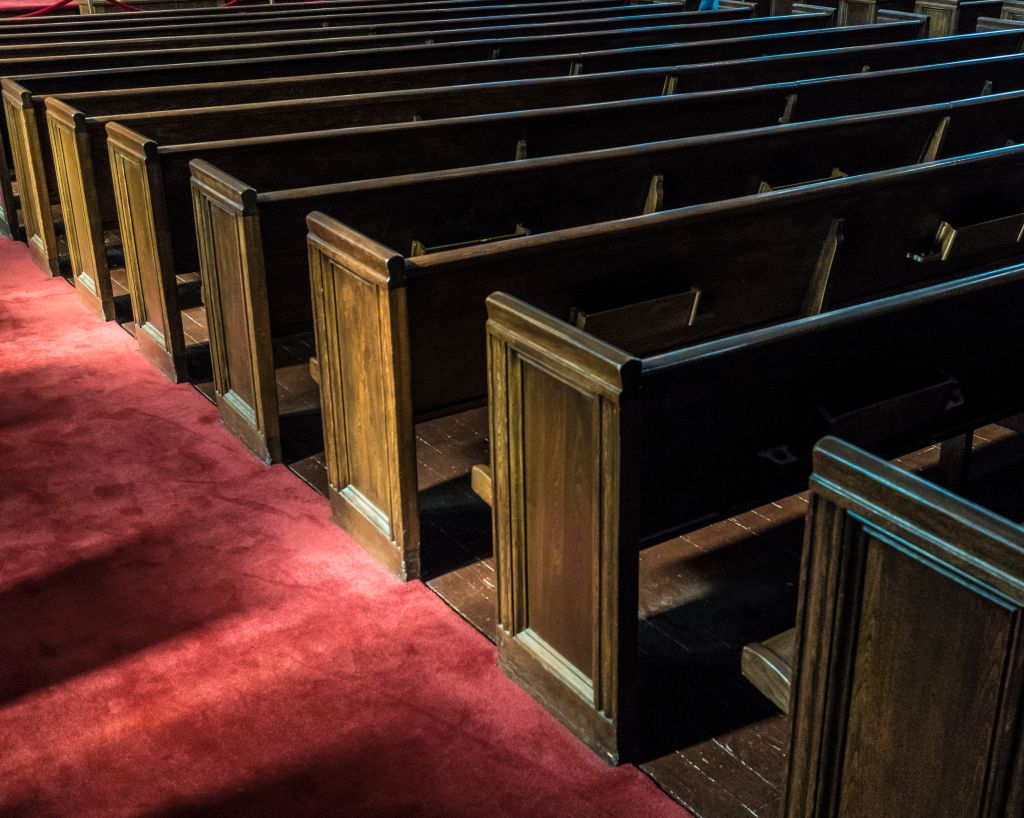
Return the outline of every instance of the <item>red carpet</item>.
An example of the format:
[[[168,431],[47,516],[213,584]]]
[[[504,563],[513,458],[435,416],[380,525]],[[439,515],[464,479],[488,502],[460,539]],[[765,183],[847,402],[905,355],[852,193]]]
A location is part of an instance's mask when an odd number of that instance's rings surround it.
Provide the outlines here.
[[[130,338],[114,325],[101,325],[80,306],[67,283],[47,278],[30,264],[24,246],[0,239],[0,814],[6,818],[126,816],[686,816],[636,768],[608,769],[496,669],[494,648],[420,583],[398,584],[330,523],[327,504],[282,467],[264,468],[220,427],[215,410],[190,387],[170,385],[144,363]]]

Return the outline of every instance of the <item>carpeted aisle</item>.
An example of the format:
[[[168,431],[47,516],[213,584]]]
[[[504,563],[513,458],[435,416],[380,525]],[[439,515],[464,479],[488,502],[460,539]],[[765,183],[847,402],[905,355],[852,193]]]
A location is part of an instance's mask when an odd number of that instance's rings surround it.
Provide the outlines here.
[[[282,467],[264,468],[221,428],[214,409],[188,385],[172,386],[144,363],[128,335],[86,313],[65,281],[49,279],[30,264],[25,246],[0,239],[0,814],[5,818],[116,816],[685,816],[636,768],[608,769],[496,669],[494,649],[420,583],[397,583],[331,524],[327,504]]]

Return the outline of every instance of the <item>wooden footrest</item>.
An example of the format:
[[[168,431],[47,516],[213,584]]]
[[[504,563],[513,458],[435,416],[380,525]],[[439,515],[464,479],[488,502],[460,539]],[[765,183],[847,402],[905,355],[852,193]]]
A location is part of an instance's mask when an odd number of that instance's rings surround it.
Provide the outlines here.
[[[792,679],[792,665],[795,646],[795,630],[791,629],[761,642],[756,642],[746,645],[742,652],[741,666],[744,677],[785,713],[789,713],[790,694]]]

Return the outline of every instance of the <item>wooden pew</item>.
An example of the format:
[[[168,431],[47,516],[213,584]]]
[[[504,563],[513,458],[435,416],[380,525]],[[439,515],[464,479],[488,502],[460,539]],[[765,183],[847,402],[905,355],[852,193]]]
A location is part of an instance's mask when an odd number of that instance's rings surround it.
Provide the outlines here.
[[[915,24],[903,28],[865,29],[824,30],[790,35],[762,39],[725,41],[705,45],[691,44],[668,47],[653,47],[637,51],[587,54],[562,57],[468,63],[427,68],[389,70],[383,75],[361,73],[339,76],[299,78],[294,86],[289,80],[205,84],[197,89],[190,86],[155,88],[142,94],[137,90],[110,91],[92,99],[121,112],[203,103],[209,104],[233,92],[238,100],[289,97],[306,97],[317,94],[490,81],[519,76],[533,76],[634,68],[638,65],[667,65],[674,58],[698,60],[716,56],[734,57],[777,51],[833,46],[842,43],[880,37],[885,40],[919,29]],[[84,84],[81,76],[48,76],[4,80],[9,109],[19,110],[22,120],[17,130],[22,134],[11,151],[23,150],[22,164],[33,169],[31,198],[45,201],[56,190],[45,129],[39,127],[43,116],[43,95],[59,93],[63,97],[75,96],[76,92],[61,89]],[[943,41],[936,44],[936,48],[906,61],[938,60],[1005,52],[1012,42],[981,38],[967,42]],[[100,75],[86,75],[92,86],[119,82],[107,72]],[[46,234],[48,210],[33,207]],[[611,77],[575,79],[583,84],[614,82]],[[862,70],[866,64],[859,63],[851,69],[836,63],[821,70]],[[648,82],[649,77],[633,76],[617,78],[620,83]],[[897,52],[882,52],[881,65],[889,65]],[[584,99],[604,98],[577,85]],[[817,61],[824,54],[808,53],[796,60]],[[853,55],[832,55],[849,65]],[[141,78],[159,82],[166,72]],[[792,70],[778,75],[788,78],[794,75]],[[780,68],[775,62],[765,68]]]
[[[480,404],[485,391],[486,361],[480,335],[486,293],[502,288],[556,315],[591,314],[680,294],[675,330],[693,340],[818,311],[1011,258],[1021,252],[1013,222],[988,223],[1024,211],[1017,185],[1024,148],[1012,148],[647,215],[653,177],[631,180],[635,218],[577,226],[500,241],[499,235],[557,226],[532,224],[533,212],[474,210],[477,243],[453,245],[471,237],[452,229],[441,235],[377,222],[372,211],[347,206],[341,195],[320,198],[348,222],[374,227],[366,234],[320,212],[309,217],[310,269],[331,500],[335,519],[397,575],[414,576],[420,565],[413,422]],[[197,228],[207,236],[236,225],[235,243],[217,245],[218,282],[211,278],[213,245],[201,240],[201,258],[222,419],[255,450],[273,439],[274,373],[270,356],[249,354],[273,335],[305,326],[309,298],[286,238],[315,201],[301,190],[255,196],[221,174],[196,169]],[[604,218],[603,197],[569,185],[551,185],[545,191],[551,213],[564,209],[563,225],[590,204],[590,216]],[[247,289],[256,294],[245,311],[252,338],[239,338],[237,319],[226,342],[217,336],[218,312]],[[719,177],[756,164],[722,137],[732,159],[703,165]],[[243,266],[239,245],[260,240],[271,247],[253,266]],[[748,188],[809,180],[760,176],[759,167],[749,167]],[[436,250],[418,255],[409,252],[414,239]],[[835,166],[821,156],[825,168],[810,178],[827,177]],[[359,435],[345,434],[357,417],[359,421]],[[662,186],[667,197],[679,187]]]
[[[187,38],[189,46],[268,41],[268,30],[278,35],[282,40],[308,38],[310,29],[320,34],[329,32],[333,36],[389,35],[428,30],[448,31],[488,27],[523,26],[561,23],[570,26],[576,21],[589,21],[589,28],[610,27],[609,22],[624,18],[639,25],[671,24],[678,14],[684,13],[684,3],[672,5],[625,5],[532,13],[506,10],[502,13],[473,14],[478,8],[470,7],[466,16],[444,12],[393,21],[386,12],[353,13],[340,10],[295,18],[290,16],[200,23],[189,21],[172,26],[139,26],[115,29],[61,32],[42,31],[7,33],[0,30],[0,57],[34,53],[30,48],[42,46],[48,55],[84,53],[93,50],[109,50],[112,42],[124,50],[170,47],[175,44],[164,42],[170,38]],[[720,19],[738,19],[751,14],[739,8],[726,10]],[[689,12],[704,19],[712,13]]]
[[[782,814],[786,818],[889,814],[915,818],[937,814],[961,816],[1019,814],[1022,809],[1020,720],[1024,671],[1021,621],[1024,616],[1024,528],[836,438],[825,438],[815,448],[800,586],[792,724]],[[961,312],[949,319],[955,324],[985,320],[985,313]],[[990,338],[1001,345],[1015,340]],[[1005,314],[1010,326],[1017,316]]]
[[[502,59],[550,54],[575,54],[574,49],[628,48],[646,44],[712,41],[717,37],[735,37],[812,30],[828,22],[828,16],[807,14],[781,18],[761,18],[653,27],[649,29],[628,29],[505,39],[483,37],[465,41],[375,48],[370,41],[357,49],[352,38],[324,39],[262,45],[261,53],[270,52],[254,61],[260,66],[252,72],[258,76],[272,75],[275,66],[268,60],[275,54],[300,54],[302,50],[346,48],[330,58],[332,71],[355,70]],[[48,209],[42,206],[46,199],[34,200],[35,192],[43,182],[23,154],[33,154],[39,152],[38,135],[29,132],[29,121],[32,109],[25,100],[4,95],[4,107],[14,164],[18,178],[27,181],[25,209],[26,231],[34,259],[40,266],[55,273],[56,241]],[[0,77],[28,72],[43,59],[48,70],[99,70],[105,66],[142,65],[170,59],[200,63],[247,51],[245,45],[157,51],[136,51],[127,53],[0,60]]]
[[[222,0],[141,0],[142,5],[134,8],[153,10],[168,10],[218,8],[224,7]],[[120,13],[125,10],[111,4],[106,0],[78,0],[81,15],[107,15]]]
[[[81,16],[72,12],[70,17],[62,16],[56,19],[49,16],[11,20],[4,20],[3,25],[13,24],[28,27],[51,27],[54,31],[62,27],[86,26],[92,27],[124,25],[159,24],[164,21],[184,18],[203,19],[230,19],[237,16],[248,18],[283,14],[294,16],[319,13],[322,9],[339,7],[357,9],[383,7],[390,9],[406,9],[454,8],[480,4],[482,0],[453,0],[394,2],[390,0],[362,0],[355,2],[348,0],[319,0],[309,3],[301,1],[258,6],[246,4],[213,8],[184,8],[140,11],[130,15],[116,14],[97,16]],[[580,6],[607,3],[609,0],[551,0],[542,4],[526,3],[516,5]]]
[[[216,78],[226,80],[282,78],[338,70],[338,61],[328,54],[317,54],[309,57],[270,57],[257,61],[233,61],[200,65],[144,66],[95,72],[83,71],[50,73],[31,77],[32,90],[37,94],[60,94],[86,90],[108,89],[126,86],[157,86],[169,83],[188,83],[201,79],[207,83]],[[461,82],[483,81],[516,76],[541,76],[565,70],[565,60],[543,62],[537,57],[529,60],[505,60],[463,63],[465,71],[456,70],[455,64],[445,67],[446,80]],[[9,93],[6,108],[21,111],[21,123],[16,130],[23,130],[25,150],[31,153],[45,134],[42,100],[35,100],[37,122],[28,114],[32,101],[25,88]],[[607,54],[588,54],[586,72],[594,70],[593,65],[606,70],[656,64],[661,59],[665,65],[672,62],[671,50],[659,51],[657,46],[639,51],[632,51],[614,60]],[[889,41],[921,32],[916,25],[901,30],[888,27],[883,33],[860,29],[860,35],[846,32],[837,36],[846,42]],[[793,48],[820,48],[824,44],[814,31],[808,31],[805,38],[791,44]],[[722,43],[720,49],[729,56],[752,50],[737,43]],[[574,54],[568,63],[571,73],[584,73],[582,54]],[[782,50],[782,37],[763,42],[772,47],[760,53]],[[407,87],[410,74],[396,70],[392,79]],[[12,199],[8,185],[0,177],[0,198]],[[6,128],[2,131],[8,156],[12,152]],[[432,79],[424,76],[421,83]],[[17,77],[24,82],[29,78]]]
[[[54,9],[51,13],[36,17],[25,17],[26,9],[10,9],[0,12],[0,26],[9,27],[19,26],[26,30],[38,27],[48,27],[56,31],[64,27],[100,27],[126,25],[158,24],[165,20],[174,20],[183,18],[210,19],[209,12],[221,12],[220,19],[229,19],[235,14],[241,12],[243,16],[260,16],[290,14],[316,13],[318,6],[329,7],[333,6],[354,5],[346,0],[325,0],[317,3],[297,3],[288,7],[278,4],[268,5],[258,8],[248,3],[217,8],[170,9],[137,12],[130,15],[120,14],[97,17],[82,15],[77,8],[65,7]],[[377,6],[383,4],[377,0],[367,0],[362,6]],[[435,5],[430,3],[410,3],[409,5]],[[452,2],[467,2],[467,0],[452,0]]]
[[[873,23],[877,21],[879,13],[882,9],[906,12],[914,12],[915,0],[837,0],[835,5],[837,12],[836,25],[860,25]]]
[[[972,33],[977,30],[978,20],[982,17],[999,17],[1003,0],[968,0],[957,5],[956,33]]]
[[[632,354],[505,294],[489,298],[487,334],[490,365],[494,519],[499,609],[499,664],[602,756],[613,762],[631,756],[636,740],[635,688],[639,549],[806,487],[812,445],[832,432],[888,456],[916,449],[1018,410],[1024,403],[1024,385],[1005,375],[1024,351],[1015,323],[1024,306],[1024,267],[1018,266],[954,281],[813,317],[646,356]],[[814,812],[800,804],[786,815],[862,815],[871,811]],[[808,735],[819,726],[805,709],[795,721]]]
[[[477,48],[469,53],[482,53],[491,58],[574,52],[580,42],[586,47],[638,46],[651,44],[694,41],[779,32],[810,30],[831,24],[831,16],[824,13],[700,23],[696,25],[680,24],[654,27],[647,31],[634,31],[627,26],[629,18],[609,26],[603,37],[590,33],[556,35],[549,37],[496,38],[485,51]],[[121,41],[106,52],[70,55],[48,56],[44,53],[34,56],[27,55],[0,63],[5,76],[14,73],[30,73],[35,65],[38,69],[72,71],[222,60],[235,56],[245,58],[251,55],[252,47],[243,42],[238,45],[142,48],[125,53]],[[332,36],[332,31],[322,36],[262,45],[260,50],[266,57],[334,51],[345,51],[362,48],[368,51],[374,50],[359,38]],[[458,37],[454,35],[418,48],[433,49],[438,55],[427,61],[419,50],[410,53],[407,60],[393,63],[408,65],[437,64],[445,60],[455,61],[469,46],[457,47]],[[371,53],[363,61],[369,68],[381,64]],[[388,34],[376,39],[384,41]]]
[[[164,224],[168,210],[150,206],[150,202],[165,199],[165,188],[181,185],[180,190],[184,191],[184,160],[191,158],[186,154],[206,147],[193,142],[169,150],[166,156],[176,161],[179,175],[171,175],[175,170],[157,167],[165,157],[164,152],[148,137],[143,137],[121,128],[110,126],[118,137],[109,144],[120,174],[131,174],[131,183],[119,175],[125,189],[122,215],[134,223],[126,232],[128,264],[134,281],[141,281],[144,276],[156,281],[175,272],[195,270],[195,247],[191,229],[178,222],[176,227]],[[82,148],[84,136],[80,118],[61,114],[66,126],[51,116],[51,126],[56,130],[60,127],[75,128],[75,138],[56,137],[67,165],[90,171],[77,181],[71,180],[64,189],[66,201],[78,201],[78,219],[83,213],[90,214],[91,231],[71,231],[87,234],[84,242],[72,241],[72,247],[85,248],[77,255],[84,261],[75,265],[77,275],[85,274],[85,281],[80,290],[83,298],[102,314],[109,316],[113,308],[102,238],[114,196],[105,192],[105,171],[96,177],[90,169],[106,164],[106,157],[93,141],[93,160],[89,160]],[[162,370],[177,378],[185,377],[180,323],[172,289],[164,303],[161,288],[149,292],[157,294],[158,303],[145,310],[157,324],[149,340],[158,339],[164,350],[152,346],[149,351]],[[756,66],[742,63],[707,66],[691,66],[686,69],[687,83],[707,86],[740,84],[736,77],[728,78],[722,69],[745,68],[754,79],[761,79],[764,74],[782,76],[779,68],[784,59],[765,66],[765,72],[756,72]],[[404,99],[394,99],[392,113],[382,119],[413,119],[416,111],[422,112],[427,101],[408,93]],[[354,121],[374,121],[366,118],[367,102],[371,110],[387,100],[377,96],[355,101]],[[461,104],[456,96],[434,97],[437,111],[452,114]],[[485,89],[500,108],[512,98],[507,87],[495,85]],[[993,75],[987,75],[973,87],[973,79],[959,86],[965,95],[982,90]],[[179,115],[166,117],[164,121],[173,131],[184,125],[192,112],[183,112]],[[920,102],[923,98],[906,96],[907,83],[894,88],[893,101]],[[847,53],[844,58],[849,64],[842,70],[854,70],[862,65],[865,57]],[[647,84],[648,94],[662,89],[665,77],[660,74],[646,78],[657,84]],[[291,131],[300,130],[283,120],[268,122],[274,129]],[[890,50],[883,61],[879,55],[867,58],[883,64],[894,60],[896,53]],[[225,129],[225,133],[243,130],[255,123],[243,122]],[[527,102],[525,97],[520,107],[540,107],[538,102]],[[486,101],[472,110],[486,110],[493,105]],[[637,73],[613,79],[643,79]],[[814,55],[814,59],[830,57],[827,51]],[[54,103],[55,115],[65,107],[60,103]],[[135,288],[138,299],[144,298],[143,288]],[[106,215],[102,214],[104,200],[108,203]],[[831,67],[838,70],[839,62],[831,61]],[[703,81],[695,83],[696,75],[703,75]],[[585,98],[585,94],[569,91],[575,96]],[[86,159],[80,160],[72,156],[76,152]],[[89,191],[101,190],[97,198]],[[321,125],[325,123],[322,117],[315,120]],[[796,58],[796,63],[803,63],[805,58]],[[157,316],[167,315],[166,323]],[[93,183],[92,178],[101,181],[98,186]],[[458,92],[474,89],[449,89]],[[790,75],[802,73],[789,70]],[[768,121],[774,121],[777,111]],[[153,185],[159,179],[159,189]],[[549,104],[559,97],[543,103]],[[156,236],[165,237],[158,242]]]
[[[641,6],[627,6],[556,17],[554,21],[543,18],[520,21],[515,15],[498,20],[470,18],[462,21],[424,20],[387,26],[379,15],[379,24],[350,23],[344,15],[313,18],[297,21],[275,19],[239,25],[237,31],[211,32],[196,31],[190,24],[174,30],[160,29],[156,35],[124,38],[107,33],[56,40],[47,34],[24,37],[0,36],[0,60],[37,57],[50,58],[117,50],[123,53],[180,48],[189,53],[216,46],[230,53],[235,46],[244,49],[259,44],[271,44],[276,48],[290,41],[310,42],[329,39],[340,48],[381,48],[407,44],[456,42],[484,38],[509,38],[543,36],[551,34],[676,26],[696,22],[714,22],[751,17],[752,7],[738,7],[717,12],[686,12],[681,9],[640,13]]]
[[[18,238],[22,238],[15,224],[11,227],[14,220],[7,217],[8,213],[16,212],[16,200],[10,183],[6,176],[8,162],[0,157],[0,188],[0,230],[5,233],[13,235]],[[99,72],[105,79],[108,88],[121,84],[138,84],[144,81],[146,72],[143,68],[132,68]],[[10,158],[11,148],[6,125],[0,128],[0,136],[3,140],[4,153]],[[460,8],[460,13],[467,13],[485,11],[489,8],[507,9],[508,7],[472,7]],[[71,76],[64,72],[58,72],[56,76],[72,83],[81,78],[76,76],[77,72],[73,72]],[[387,13],[379,12],[370,16],[381,20],[386,16],[390,18],[400,14],[389,10]],[[37,135],[29,133],[24,141],[31,146],[38,139]],[[289,73],[285,67],[275,63],[270,69],[271,75],[274,70],[281,70],[285,74]],[[646,5],[633,8],[655,10],[663,6]],[[217,76],[216,68],[224,68],[219,65],[211,67],[210,76]],[[320,62],[332,67],[331,61],[322,55]],[[522,12],[535,7],[535,5],[518,7]],[[36,125],[28,123],[25,127],[35,131]],[[551,4],[545,5],[537,4],[538,8],[550,8]],[[584,7],[577,13],[589,13],[588,9]],[[403,19],[408,19],[409,13],[402,13]],[[569,3],[569,8],[576,8],[576,3]],[[206,80],[208,76],[205,71],[202,76]],[[55,92],[63,89],[54,87]],[[268,75],[266,69],[262,75]],[[42,116],[40,102],[40,118]],[[137,76],[141,72],[143,77]],[[285,60],[289,65],[291,61]],[[418,12],[422,14],[427,12]]]
[[[247,106],[150,114],[90,118],[58,99],[48,101],[51,136],[64,209],[76,210],[67,232],[72,269],[83,301],[105,318],[113,317],[114,305],[104,236],[117,225],[114,189],[108,171],[107,148],[99,132],[105,123],[115,122],[110,150],[116,164],[129,155],[133,182],[120,196],[132,228],[125,230],[134,280],[145,276],[161,278],[196,269],[196,253],[191,226],[166,216],[180,205],[154,206],[155,201],[187,202],[188,161],[195,156],[222,165],[234,175],[244,174],[245,164],[291,171],[303,151],[325,152],[316,164],[317,181],[338,181],[500,161],[520,155],[536,156],[659,139],[700,130],[730,130],[776,122],[782,113],[791,121],[975,95],[986,90],[1020,88],[1020,57],[929,67],[934,76],[916,70],[904,76],[889,71],[855,75],[805,85],[807,81],[689,100],[677,95],[673,100],[654,98],[608,111],[624,123],[615,129],[603,128],[601,108],[543,112],[537,111],[398,129],[326,134],[294,134],[310,122],[331,127],[481,113],[505,109],[538,109],[570,101],[656,93],[664,89],[665,75],[639,72],[609,77],[610,82],[583,87],[569,82],[493,84],[286,103],[262,108]],[[145,262],[133,245],[156,246],[156,235],[167,235],[167,257],[160,254]],[[258,138],[223,140],[224,136],[255,132],[286,132],[274,142]],[[262,175],[256,179],[265,189],[288,186],[286,174],[274,180]],[[687,131],[676,121],[684,110],[696,110]],[[167,305],[170,326],[176,325],[176,309]],[[165,135],[185,143],[162,145]],[[400,147],[375,150],[397,139]],[[827,97],[831,83],[842,96]],[[862,64],[863,55],[850,63],[851,70]],[[144,136],[123,126],[142,128]],[[720,83],[737,84],[735,76]],[[792,98],[799,90],[803,101]]]

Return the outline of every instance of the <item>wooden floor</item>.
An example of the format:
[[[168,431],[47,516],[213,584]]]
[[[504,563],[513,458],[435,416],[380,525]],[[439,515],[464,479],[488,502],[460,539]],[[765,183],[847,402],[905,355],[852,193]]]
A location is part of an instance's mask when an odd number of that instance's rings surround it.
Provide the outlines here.
[[[806,495],[797,495],[642,551],[640,619],[641,677],[640,702],[645,727],[641,768],[698,818],[746,818],[775,815],[785,763],[788,721],[740,675],[740,651],[747,642],[764,639],[793,625]],[[487,461],[485,408],[416,425],[425,583],[487,638],[494,639],[495,580],[491,552],[489,508],[470,490],[468,471],[475,464]],[[327,493],[316,389],[305,364],[313,349],[309,336],[286,339],[275,346],[288,466],[319,493]],[[206,343],[204,315],[197,301],[184,309],[189,344],[201,353]],[[993,452],[987,471],[1001,466],[998,444],[1012,434],[999,427],[988,427],[975,437],[977,450]],[[911,470],[924,470],[938,462],[936,446],[897,461]],[[212,400],[212,383],[200,376],[194,386]],[[1024,444],[1015,454],[1024,461]]]

